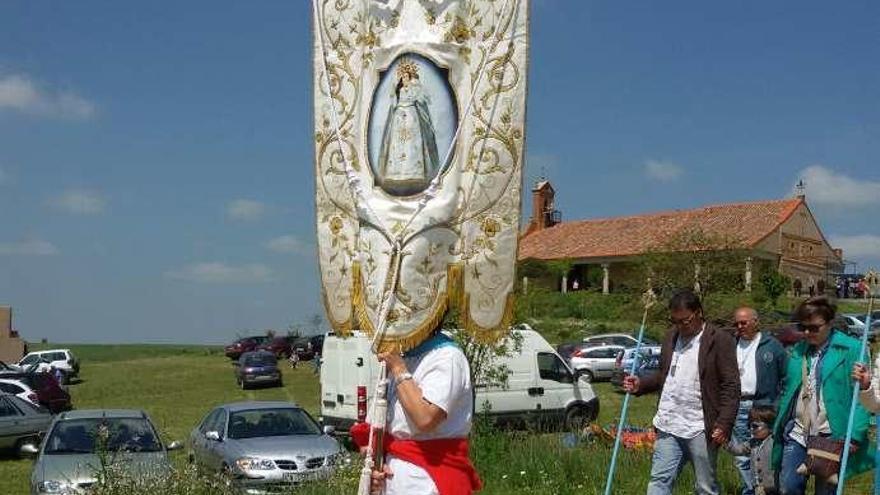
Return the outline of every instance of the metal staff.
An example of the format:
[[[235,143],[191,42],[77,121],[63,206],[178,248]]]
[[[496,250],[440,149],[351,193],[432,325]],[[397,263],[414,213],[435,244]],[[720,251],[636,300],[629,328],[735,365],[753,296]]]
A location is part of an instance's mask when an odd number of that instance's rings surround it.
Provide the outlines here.
[[[627,392],[625,395],[622,407],[621,415],[618,423],[612,457],[606,481],[604,495],[610,495],[613,482],[617,459],[621,442],[623,430],[623,426],[626,420],[631,393]],[[650,307],[656,302],[656,296],[650,288],[643,296],[643,302],[645,306],[643,317],[637,339],[633,361],[630,367],[629,375],[635,375],[638,363],[649,311]]]
[[[836,490],[836,495],[842,495],[845,487],[845,473],[849,457],[855,411],[859,400],[859,395],[860,387],[857,381],[853,385],[852,397],[845,438],[841,458],[839,479]],[[871,320],[875,295],[874,292],[876,278],[873,274],[868,277],[872,279],[868,285],[869,295],[868,309],[865,321],[865,329],[861,337],[861,344],[858,362],[864,364],[868,340],[868,336],[871,326]]]

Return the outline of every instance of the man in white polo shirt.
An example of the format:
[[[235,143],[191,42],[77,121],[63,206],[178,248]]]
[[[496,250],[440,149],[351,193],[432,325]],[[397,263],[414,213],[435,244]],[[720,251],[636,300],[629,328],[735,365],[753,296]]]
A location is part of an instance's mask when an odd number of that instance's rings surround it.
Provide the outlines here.
[[[783,388],[787,362],[787,356],[781,344],[774,338],[765,332],[760,332],[758,314],[752,307],[741,307],[734,312],[734,323],[736,327],[737,346],[736,354],[740,377],[741,394],[736,421],[734,425],[732,436],[737,443],[747,444],[752,436],[749,427],[749,413],[754,405],[774,406]],[[749,455],[735,457],[735,462],[743,481],[742,495],[754,495],[755,483]]]

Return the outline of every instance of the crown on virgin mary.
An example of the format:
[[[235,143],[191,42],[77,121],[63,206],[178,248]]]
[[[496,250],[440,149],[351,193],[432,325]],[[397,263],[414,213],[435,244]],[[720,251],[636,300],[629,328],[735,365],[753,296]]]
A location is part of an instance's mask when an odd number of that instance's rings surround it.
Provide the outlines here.
[[[396,70],[396,74],[399,79],[403,77],[404,75],[408,75],[413,78],[418,78],[419,69],[417,64],[410,59],[404,57],[399,63]]]

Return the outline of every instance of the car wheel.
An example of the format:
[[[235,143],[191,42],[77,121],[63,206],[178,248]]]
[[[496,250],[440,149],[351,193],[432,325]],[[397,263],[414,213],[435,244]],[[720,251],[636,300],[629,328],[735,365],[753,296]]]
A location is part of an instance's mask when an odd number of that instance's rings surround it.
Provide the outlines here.
[[[595,378],[593,372],[589,370],[583,369],[578,371],[579,375],[585,377],[589,382],[593,382]]]
[[[239,383],[241,390],[247,390],[247,385],[245,381],[243,380],[239,380]]]
[[[221,482],[223,486],[228,487],[232,487],[233,483],[233,475],[231,470],[229,466],[225,464],[223,464],[220,471],[219,476]]]
[[[566,410],[564,426],[566,430],[573,431],[581,431],[590,424],[592,417],[590,409],[586,406],[582,405],[576,405],[570,407]]]

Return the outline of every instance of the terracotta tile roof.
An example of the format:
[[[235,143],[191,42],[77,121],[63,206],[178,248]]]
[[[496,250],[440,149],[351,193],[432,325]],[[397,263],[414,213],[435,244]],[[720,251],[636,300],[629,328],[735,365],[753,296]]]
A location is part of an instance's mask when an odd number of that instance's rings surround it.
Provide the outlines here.
[[[519,259],[568,259],[618,257],[640,254],[663,246],[677,233],[698,227],[707,234],[721,236],[727,239],[741,239],[744,247],[752,247],[772,233],[791,216],[803,200],[797,198],[781,200],[717,205],[690,210],[669,211],[635,216],[566,222],[529,234],[520,240]]]

